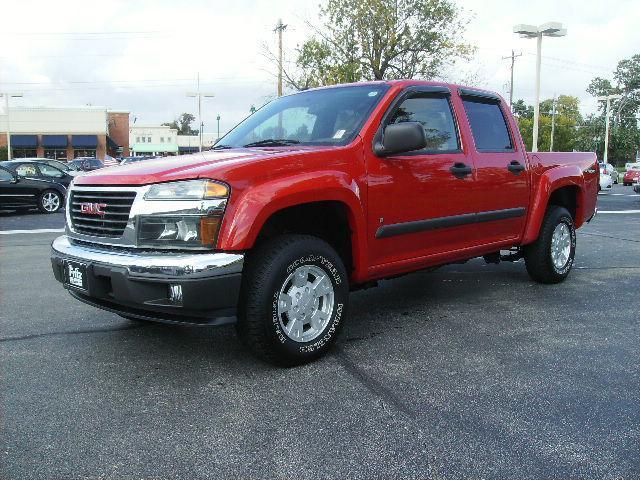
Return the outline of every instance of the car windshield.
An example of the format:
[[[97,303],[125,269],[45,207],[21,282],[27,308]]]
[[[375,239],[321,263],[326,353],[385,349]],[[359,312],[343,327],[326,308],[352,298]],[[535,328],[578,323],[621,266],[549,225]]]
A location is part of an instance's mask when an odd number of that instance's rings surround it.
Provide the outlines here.
[[[217,149],[240,147],[272,147],[292,145],[346,145],[355,138],[370,113],[389,87],[383,84],[365,85],[327,88],[307,91],[279,98],[266,105],[238,125],[212,148]]]

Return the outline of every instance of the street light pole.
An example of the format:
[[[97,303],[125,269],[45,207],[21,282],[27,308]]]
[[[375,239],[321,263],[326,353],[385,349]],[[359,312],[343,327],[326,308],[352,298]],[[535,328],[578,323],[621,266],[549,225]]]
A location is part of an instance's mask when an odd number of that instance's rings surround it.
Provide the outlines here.
[[[538,152],[539,109],[540,91],[541,56],[542,36],[558,37],[565,36],[567,32],[563,27],[561,23],[553,22],[549,22],[538,27],[533,25],[521,24],[517,25],[513,28],[513,32],[520,34],[522,38],[536,38],[537,42],[536,69],[536,77],[533,132],[532,152]]]
[[[608,162],[608,155],[609,133],[609,124],[610,116],[611,100],[616,100],[622,98],[622,95],[615,94],[597,98],[598,101],[606,101],[605,120],[605,131],[604,148],[603,161],[606,165]]]
[[[11,139],[11,129],[10,120],[9,101],[9,97],[16,98],[24,97],[22,93],[11,93],[5,92],[0,95],[4,97],[6,115],[7,133],[6,131],[7,139],[7,160],[12,160]]]
[[[554,141],[555,128],[556,108],[556,96],[554,95],[552,106],[552,115],[551,132],[550,147],[549,151],[551,152],[553,151]]]
[[[220,121],[221,117],[218,113],[216,120],[217,120],[217,140],[221,139],[220,138]]]
[[[215,97],[213,93],[205,93],[201,92],[200,88],[200,84],[199,71],[197,77],[197,92],[187,92],[187,97],[198,97],[198,113],[199,135],[199,150],[201,153],[203,148],[202,135],[203,126],[202,117],[202,97],[209,98]]]

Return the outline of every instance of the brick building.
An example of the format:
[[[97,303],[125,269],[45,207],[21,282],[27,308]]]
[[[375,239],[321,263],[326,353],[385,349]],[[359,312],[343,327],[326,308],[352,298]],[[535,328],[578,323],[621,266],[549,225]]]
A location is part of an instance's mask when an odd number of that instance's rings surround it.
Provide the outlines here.
[[[42,157],[63,160],[68,160],[79,157],[96,157],[103,160],[107,154],[114,157],[129,155],[129,112],[123,111],[108,110],[104,107],[87,106],[70,108],[34,107],[11,108],[8,114],[0,115],[0,147],[7,147],[7,131],[11,131],[11,158]]]

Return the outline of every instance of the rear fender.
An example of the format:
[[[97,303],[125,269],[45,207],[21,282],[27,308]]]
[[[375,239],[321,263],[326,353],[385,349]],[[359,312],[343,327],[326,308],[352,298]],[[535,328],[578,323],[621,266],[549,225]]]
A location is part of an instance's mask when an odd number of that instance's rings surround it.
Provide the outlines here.
[[[584,223],[584,190],[585,190],[583,173],[580,167],[576,165],[568,165],[551,168],[545,171],[538,176],[537,183],[534,179],[533,185],[537,184],[532,193],[532,200],[530,204],[529,215],[522,242],[523,245],[531,243],[537,239],[548,205],[549,200],[554,191],[567,186],[577,187],[578,193],[578,198],[576,198],[576,217],[574,222],[577,229]]]

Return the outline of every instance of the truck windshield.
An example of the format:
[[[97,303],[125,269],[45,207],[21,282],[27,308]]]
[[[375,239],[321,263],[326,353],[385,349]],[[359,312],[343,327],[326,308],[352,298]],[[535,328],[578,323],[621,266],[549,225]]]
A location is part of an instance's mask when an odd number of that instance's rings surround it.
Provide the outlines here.
[[[212,148],[217,149],[244,147],[302,145],[330,145],[339,146],[349,144],[359,132],[370,113],[387,91],[388,85],[370,85],[339,87],[312,90],[278,98],[266,105],[239,124]]]

